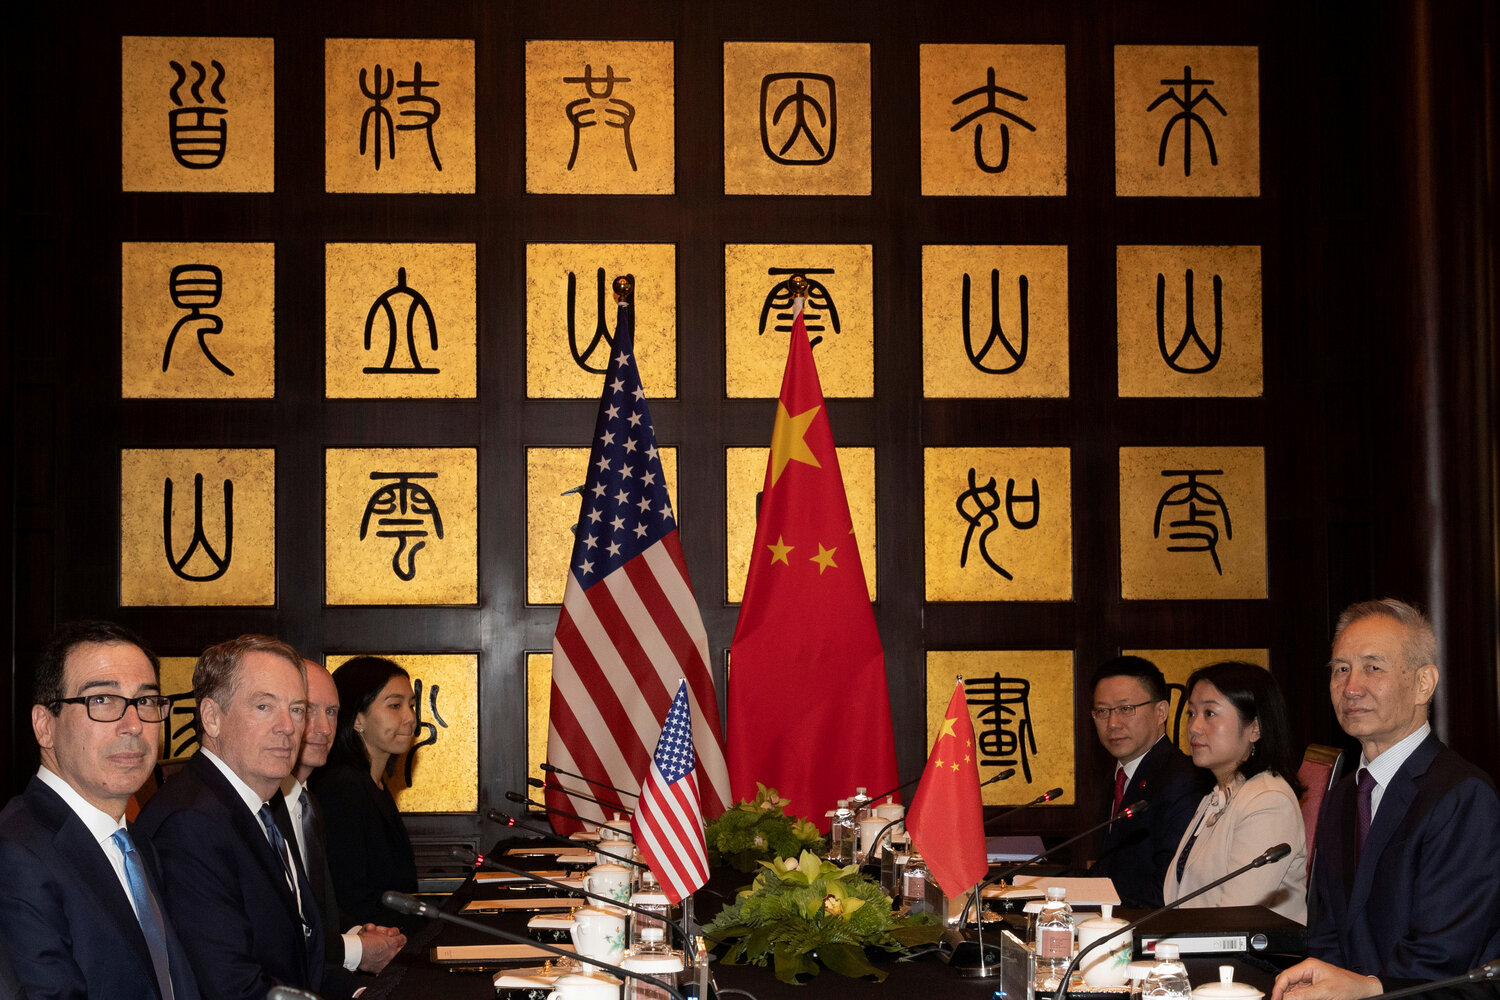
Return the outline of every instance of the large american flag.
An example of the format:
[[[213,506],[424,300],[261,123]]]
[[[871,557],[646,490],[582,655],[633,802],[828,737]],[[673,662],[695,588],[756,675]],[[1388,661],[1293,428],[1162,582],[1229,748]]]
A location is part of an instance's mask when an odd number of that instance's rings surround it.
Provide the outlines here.
[[[573,782],[568,788],[581,795],[619,802],[602,784],[634,792],[651,767],[653,747],[679,681],[685,679],[698,742],[703,815],[718,816],[729,804],[729,784],[705,630],[692,590],[657,450],[655,436],[633,352],[633,304],[622,301],[607,370],[560,617],[555,636],[547,758],[556,767],[584,775],[598,785]],[[551,787],[547,805],[597,820],[609,818],[598,804]],[[558,829],[575,829],[575,823],[553,820]]]
[[[670,901],[676,903],[706,883],[708,872],[703,820],[698,801],[698,788],[694,767],[694,747],[686,681],[682,681],[664,723],[656,751],[631,826],[635,841]]]

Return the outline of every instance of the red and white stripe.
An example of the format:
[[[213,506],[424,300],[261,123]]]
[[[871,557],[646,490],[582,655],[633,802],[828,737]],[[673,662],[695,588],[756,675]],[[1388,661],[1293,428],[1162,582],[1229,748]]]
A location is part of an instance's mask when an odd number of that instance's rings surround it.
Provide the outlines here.
[[[690,895],[707,882],[708,868],[703,819],[698,807],[698,788],[695,769],[676,783],[668,783],[657,766],[653,762],[632,825],[637,845],[661,884],[665,895],[673,904]]]

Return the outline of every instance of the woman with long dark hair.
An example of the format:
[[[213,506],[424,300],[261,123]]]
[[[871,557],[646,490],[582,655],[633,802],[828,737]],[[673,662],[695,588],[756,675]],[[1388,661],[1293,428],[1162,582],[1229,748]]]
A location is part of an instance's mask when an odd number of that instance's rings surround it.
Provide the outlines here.
[[[417,876],[412,846],[386,780],[399,756],[411,749],[416,723],[416,700],[408,672],[389,659],[360,655],[340,665],[332,675],[340,697],[337,727],[327,764],[314,773],[309,784],[321,805],[329,865],[339,906],[348,921],[389,926],[393,924],[408,932],[422,920],[398,915],[381,905],[381,897],[388,889],[412,894],[417,888]]]
[[[1249,871],[1183,905],[1190,907],[1262,905],[1298,922],[1306,923],[1306,838],[1298,799],[1297,756],[1291,738],[1285,700],[1268,670],[1247,663],[1227,661],[1200,668],[1187,681],[1188,736],[1194,764],[1213,772],[1216,786],[1205,796],[1180,843],[1164,881],[1164,899],[1169,903],[1243,866],[1269,848],[1285,841],[1292,851],[1283,859]]]

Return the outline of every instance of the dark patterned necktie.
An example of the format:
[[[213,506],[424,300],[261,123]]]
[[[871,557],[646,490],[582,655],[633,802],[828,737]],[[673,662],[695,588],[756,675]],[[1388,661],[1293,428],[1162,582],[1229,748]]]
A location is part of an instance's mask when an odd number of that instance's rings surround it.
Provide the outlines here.
[[[304,858],[310,884],[316,894],[317,889],[325,884],[324,858],[321,822],[308,789],[304,786],[300,792],[299,801],[301,812],[300,821],[304,851]]]
[[[1362,856],[1363,850],[1372,821],[1372,795],[1377,783],[1367,768],[1360,768],[1357,778],[1357,859]]]
[[[303,910],[302,901],[298,888],[294,862],[290,849],[276,823],[268,804],[263,803],[258,812],[258,816],[265,830],[270,843],[281,862],[287,883],[296,902],[299,916],[305,938],[311,934],[311,927]]]

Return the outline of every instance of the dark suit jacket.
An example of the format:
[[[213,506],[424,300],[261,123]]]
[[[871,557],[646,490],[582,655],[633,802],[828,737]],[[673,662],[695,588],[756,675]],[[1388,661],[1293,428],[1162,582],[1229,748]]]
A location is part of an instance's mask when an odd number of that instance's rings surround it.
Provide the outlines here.
[[[1320,814],[1310,903],[1309,954],[1345,968],[1379,977],[1388,990],[1407,980],[1424,980],[1460,974],[1500,955],[1500,800],[1489,777],[1429,735],[1411,755],[1385,789],[1361,855],[1356,859],[1356,773],[1347,774],[1332,790]]]
[[[1191,759],[1164,736],[1142,758],[1124,792],[1123,805],[1146,799],[1150,808],[1140,817],[1115,822],[1104,832],[1098,858],[1090,874],[1112,878],[1124,905],[1137,908],[1155,908],[1163,905],[1163,884],[1168,866],[1199,803],[1212,785],[1212,773],[1194,766]],[[1108,818],[1113,800],[1113,768],[1105,799],[1099,813],[1099,823]]]
[[[321,812],[327,844],[327,857],[338,900],[349,924],[367,922],[399,928],[409,936],[426,924],[423,918],[399,915],[381,905],[380,899],[388,889],[413,894],[417,889],[417,874],[412,847],[398,809],[389,792],[373,783],[365,769],[332,760],[311,775],[311,786]]]
[[[270,846],[261,824],[217,767],[202,754],[195,755],[144,807],[137,822],[155,842],[165,876],[168,909],[177,927],[184,928],[184,943],[204,995],[212,1000],[262,1000],[273,985],[280,984],[317,992],[321,984],[324,948],[321,921],[295,850],[303,908],[313,932],[304,936],[295,899],[287,883],[281,861]]]
[[[112,1000],[160,1000],[160,992],[147,943],[128,896],[109,861],[87,827],[57,793],[35,777],[23,793],[13,798],[0,815],[0,948],[31,999],[108,997]],[[168,959],[177,1000],[195,1000],[199,995],[188,957],[167,916]],[[136,827],[130,831],[159,900],[165,901],[161,880],[149,839]]]
[[[351,997],[360,987],[369,985],[369,979],[361,983],[356,974],[344,968],[345,946],[341,928],[348,925],[341,923],[331,873],[327,866],[325,845],[320,839],[306,845],[311,863],[321,856],[322,880],[309,878],[309,885],[316,902],[322,923],[325,953],[322,992],[324,996]],[[289,845],[297,845],[299,841],[289,809],[282,798],[278,797],[271,804],[277,823]]]

